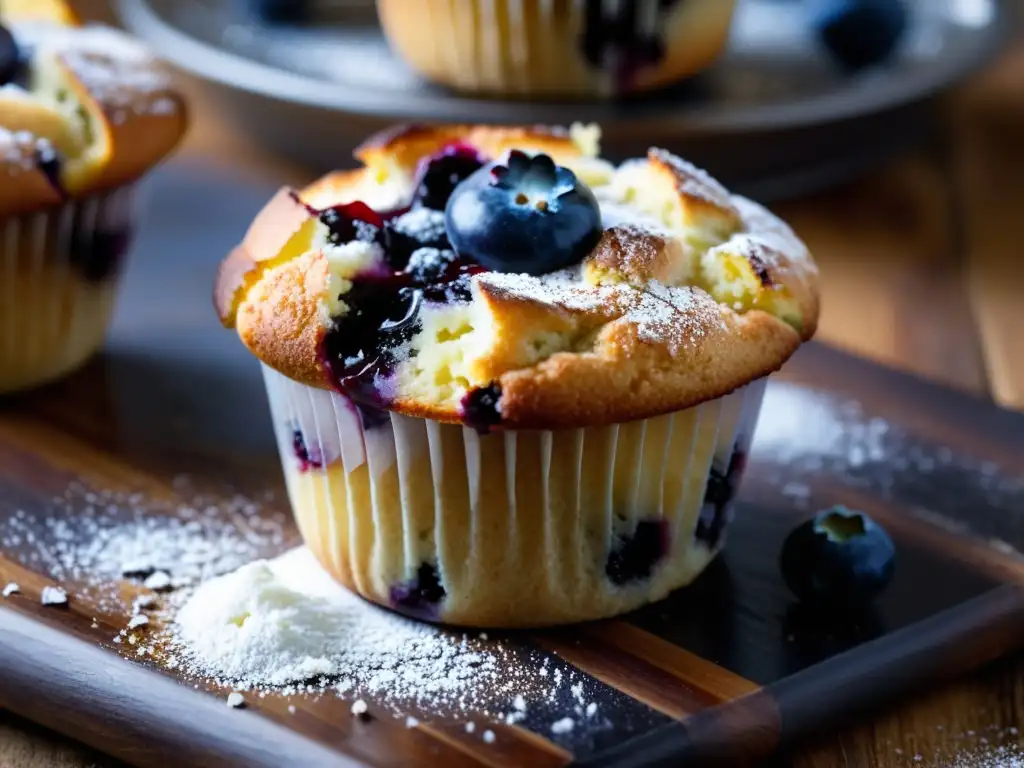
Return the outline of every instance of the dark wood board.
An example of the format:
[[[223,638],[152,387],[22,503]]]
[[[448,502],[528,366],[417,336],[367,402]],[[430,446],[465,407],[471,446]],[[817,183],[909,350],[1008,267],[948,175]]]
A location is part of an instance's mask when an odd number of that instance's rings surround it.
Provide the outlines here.
[[[608,765],[741,763],[763,758],[794,738],[858,709],[879,705],[936,679],[961,673],[1020,646],[1024,630],[1024,518],[1024,416],[812,344],[771,384],[728,550],[693,587],[625,618],[562,630],[512,634],[502,641],[565,668],[579,668],[608,719],[608,728],[553,737],[547,726],[571,705],[562,699],[538,710],[519,726],[494,725],[495,744],[468,737],[441,716],[412,729],[387,715],[359,722],[342,699],[266,696],[239,712],[225,708],[220,688],[186,685],[158,665],[122,659],[111,638],[128,619],[127,606],[96,605],[65,581],[72,598],[69,610],[40,606],[38,597],[51,572],[19,544],[0,549],[0,584],[17,580],[24,593],[0,602],[0,706],[138,765],[343,765],[349,762],[388,765]],[[155,501],[177,498],[174,478],[185,472],[203,489],[237,488],[254,498],[273,492],[284,512],[279,466],[257,365],[214,317],[207,298],[216,265],[270,191],[180,165],[157,174],[106,354],[63,383],[0,402],[0,538],[17,509],[42,510],[74,480],[99,488],[132,489]],[[897,539],[900,558],[895,581],[871,609],[830,618],[800,609],[777,576],[776,555],[785,533],[814,509],[839,502],[869,510]],[[47,530],[39,530],[34,552],[46,547]],[[290,527],[282,548],[298,540]]]

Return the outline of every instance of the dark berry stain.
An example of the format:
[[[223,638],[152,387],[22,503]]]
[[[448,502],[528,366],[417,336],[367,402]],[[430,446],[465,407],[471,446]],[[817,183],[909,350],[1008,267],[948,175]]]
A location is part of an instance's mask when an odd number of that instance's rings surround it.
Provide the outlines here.
[[[657,0],[659,21],[651,30],[643,30],[639,0],[626,0],[612,5],[594,0],[587,3],[582,35],[580,43],[584,59],[595,68],[608,71],[619,89],[624,91],[630,89],[640,71],[658,64],[666,56],[660,16],[682,0]]]
[[[72,237],[70,256],[72,263],[87,281],[99,283],[111,278],[118,273],[128,250],[132,235],[129,227],[115,231],[75,232]]]
[[[712,467],[702,506],[695,531],[695,538],[710,549],[716,548],[729,521],[732,502],[746,463],[746,455],[741,451],[734,451],[728,467],[724,472],[718,467]]]
[[[481,387],[471,390],[464,395],[461,402],[461,413],[463,422],[476,430],[481,434],[487,434],[494,427],[501,423],[501,415],[498,407],[501,395],[500,387],[496,384],[492,384],[485,387]]]
[[[436,618],[437,607],[447,596],[436,567],[429,563],[423,563],[419,567],[414,578],[391,587],[389,595],[392,606],[397,610],[410,615],[430,619]]]
[[[667,523],[663,520],[640,521],[632,535],[620,537],[616,542],[606,561],[605,570],[606,575],[611,582],[619,586],[649,578],[659,561],[668,553],[670,543]]]
[[[315,454],[311,453],[307,445],[303,434],[301,430],[297,429],[293,431],[292,442],[293,452],[299,464],[299,470],[303,472],[323,467],[323,461],[319,453]]]

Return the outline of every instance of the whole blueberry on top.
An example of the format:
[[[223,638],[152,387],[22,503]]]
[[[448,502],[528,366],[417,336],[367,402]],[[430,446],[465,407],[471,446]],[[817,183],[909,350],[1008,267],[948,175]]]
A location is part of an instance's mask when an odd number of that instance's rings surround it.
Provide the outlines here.
[[[538,274],[549,273],[579,262],[597,245],[602,233],[601,213],[593,193],[568,168],[557,166],[549,156],[540,153],[532,157],[513,149],[506,164],[495,163],[482,168],[456,187],[446,207],[446,228],[450,242],[460,257],[472,260],[493,271]]]
[[[413,199],[413,207],[420,206],[439,211],[444,210],[455,187],[484,165],[485,160],[475,148],[464,144],[454,143],[448,145],[435,155],[422,161],[417,174]]]
[[[808,602],[866,602],[881,592],[893,577],[895,563],[895,545],[884,529],[863,513],[837,506],[821,512],[792,531],[785,541],[780,554],[780,567],[785,582],[797,597]]]
[[[845,68],[852,71],[882,63],[891,56],[906,30],[908,22],[908,11],[904,0],[815,0],[812,6],[811,22],[821,41],[833,57]]]
[[[24,62],[21,51],[12,33],[0,23],[0,86],[16,81],[20,76]]]

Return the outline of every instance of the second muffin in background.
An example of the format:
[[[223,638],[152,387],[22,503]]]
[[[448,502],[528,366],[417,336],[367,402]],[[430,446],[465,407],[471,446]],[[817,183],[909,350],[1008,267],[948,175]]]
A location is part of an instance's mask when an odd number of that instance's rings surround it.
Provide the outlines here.
[[[61,3],[24,4],[28,17],[0,15],[0,200],[0,393],[33,387],[69,373],[96,352],[104,341],[134,225],[133,199],[136,182],[175,147],[186,131],[187,109],[164,72],[143,47],[118,30],[99,26],[75,27],[73,14]]]
[[[672,85],[708,67],[725,48],[734,10],[735,0],[622,0],[614,3],[597,0],[416,0],[376,0],[385,35],[397,53],[418,72],[432,81],[464,91],[505,97],[588,98],[617,96]]]
[[[450,126],[403,128],[373,137],[356,153],[365,167],[330,175],[300,193],[284,188],[259,215],[241,244],[222,264],[214,295],[221,318],[262,362],[292,507],[305,541],[328,571],[360,595],[403,612],[441,622],[483,626],[537,626],[599,618],[631,610],[692,581],[720,549],[754,429],[765,381],[814,332],[818,314],[817,271],[805,248],[785,224],[753,202],[731,195],[707,175],[662,149],[616,168],[597,157],[597,131]]]

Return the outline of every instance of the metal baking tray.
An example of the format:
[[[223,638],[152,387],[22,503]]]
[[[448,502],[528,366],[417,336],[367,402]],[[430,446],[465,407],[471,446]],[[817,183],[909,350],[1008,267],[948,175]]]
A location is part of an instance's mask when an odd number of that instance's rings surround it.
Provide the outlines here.
[[[484,99],[463,95],[424,82],[390,52],[370,2],[331,2],[315,24],[287,27],[263,25],[253,19],[239,0],[117,0],[124,24],[170,62],[207,81],[220,92],[216,96],[236,117],[239,129],[315,172],[351,164],[348,152],[369,132],[395,121],[569,124],[576,121],[599,123],[604,130],[606,154],[619,158],[643,153],[652,143],[679,152],[746,194],[772,199],[803,193],[855,175],[919,140],[931,130],[933,98],[975,71],[998,51],[1010,23],[998,0],[909,0],[912,23],[895,56],[887,65],[849,76],[834,65],[812,36],[798,3],[763,0],[741,0],[728,49],[713,67],[682,85],[654,94],[620,101],[563,102]]]

